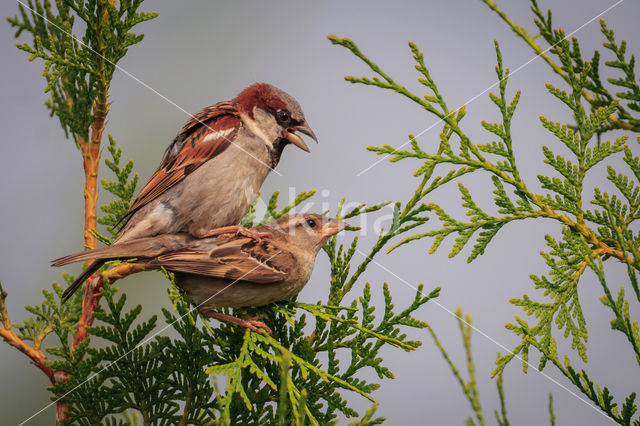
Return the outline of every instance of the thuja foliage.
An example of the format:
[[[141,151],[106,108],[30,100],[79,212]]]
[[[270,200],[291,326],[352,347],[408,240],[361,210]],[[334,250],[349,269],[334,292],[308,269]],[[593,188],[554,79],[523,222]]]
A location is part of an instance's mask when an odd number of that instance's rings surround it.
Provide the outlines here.
[[[137,24],[157,17],[156,13],[137,11],[143,0],[123,0],[119,1],[101,0],[30,0],[18,3],[19,15],[7,19],[16,30],[16,38],[24,32],[33,36],[33,43],[18,43],[18,48],[30,54],[29,61],[39,58],[44,60],[43,74],[47,82],[45,90],[49,95],[46,105],[52,114],[57,116],[64,131],[78,143],[88,140],[95,117],[106,117],[109,106],[107,101],[109,88],[116,64],[128,52],[128,48],[144,39],[142,35],[130,31]],[[78,28],[82,28],[83,35],[79,37]]]
[[[120,164],[122,149],[116,145],[115,139],[109,134],[109,145],[107,148],[111,157],[105,159],[105,164],[115,175],[115,180],[102,179],[101,183],[104,189],[114,196],[114,199],[108,204],[101,206],[101,211],[105,214],[97,219],[97,223],[104,225],[112,239],[116,237],[119,231],[119,224],[120,220],[127,212],[135,192],[138,181],[138,174],[131,175],[133,168],[133,161],[129,160],[124,166]],[[106,244],[110,244],[110,239],[101,235],[96,233],[99,239]]]
[[[16,47],[28,53],[30,61],[41,59],[44,65],[42,73],[46,80],[45,92],[49,96],[45,103],[51,114],[57,117],[66,136],[72,138],[81,152],[85,175],[84,189],[85,209],[85,244],[95,247],[95,211],[97,195],[97,177],[102,136],[109,108],[109,89],[117,62],[127,53],[128,48],[142,40],[142,35],[132,33],[133,26],[153,18],[157,14],[138,11],[142,0],[90,0],[86,1],[72,0],[26,0],[15,3],[20,14],[8,18],[9,24],[16,29],[15,37],[27,36],[31,41],[19,43]],[[80,345],[83,338],[78,325],[91,316],[82,306],[82,293],[63,306],[57,299],[61,293],[62,287],[54,283],[52,291],[43,290],[45,300],[40,306],[26,307],[33,316],[18,325],[11,321],[5,308],[6,293],[0,290],[3,326],[0,333],[5,341],[27,355],[47,376],[52,383],[66,380],[66,375],[48,366],[48,359],[41,347],[48,336],[56,335],[62,346],[49,352],[54,357],[71,351],[80,358],[85,346]],[[64,416],[65,407],[59,405],[58,416]],[[72,278],[63,273],[64,280],[68,282]]]
[[[477,385],[477,381],[471,343],[472,333],[472,320],[469,314],[464,315],[460,307],[455,313],[462,340],[465,355],[466,367],[469,379],[465,380],[462,374],[451,358],[448,352],[442,344],[435,331],[430,324],[427,324],[427,328],[440,352],[460,386],[475,415],[465,419],[465,425],[472,426],[478,425],[483,426],[488,423],[484,414]],[[507,415],[507,411],[502,372],[496,376],[496,384],[500,405],[500,409],[494,409],[494,416],[498,426],[508,426],[510,421]],[[548,406],[550,425],[555,426],[555,417],[553,403],[553,394],[549,392],[549,402]]]
[[[433,238],[429,253],[435,252],[448,237],[453,239],[450,258],[467,249],[469,263],[481,255],[504,226],[513,222],[543,218],[551,219],[559,225],[559,233],[546,235],[547,250],[542,255],[549,269],[546,275],[532,275],[533,288],[541,294],[510,300],[531,318],[518,318],[506,327],[522,339],[509,353],[499,357],[493,375],[499,377],[508,363],[515,358],[521,360],[526,373],[531,349],[539,353],[539,370],[551,363],[580,391],[613,420],[621,424],[639,423],[634,393],[617,401],[607,388],[592,381],[586,371],[576,371],[571,365],[571,354],[558,354],[557,335],[570,339],[570,344],[582,361],[587,362],[587,326],[578,291],[584,272],[590,270],[595,274],[602,289],[602,302],[612,313],[611,329],[623,333],[640,366],[640,338],[638,322],[630,314],[629,304],[640,303],[638,280],[640,236],[634,228],[640,216],[640,161],[636,155],[639,136],[616,133],[610,141],[607,137],[612,130],[638,131],[639,94],[634,55],[626,54],[627,44],[616,40],[613,31],[601,20],[601,30],[609,59],[601,66],[597,50],[590,59],[585,59],[576,38],[568,39],[562,29],[554,28],[550,12],[544,14],[533,0],[531,6],[539,36],[533,36],[512,21],[489,0],[484,1],[564,79],[567,87],[545,86],[551,97],[571,111],[572,122],[563,123],[542,115],[539,123],[557,139],[555,146],[542,146],[546,167],[535,183],[525,181],[521,175],[514,149],[516,138],[524,140],[526,136],[513,134],[511,124],[522,93],[508,94],[509,69],[504,66],[501,52],[496,41],[497,93],[488,95],[502,116],[499,122],[481,121],[481,125],[489,134],[488,141],[473,141],[466,132],[465,107],[450,109],[425,63],[424,55],[414,43],[408,43],[425,94],[416,94],[397,82],[362,52],[351,39],[329,36],[330,41],[347,49],[366,64],[374,73],[373,77],[344,77],[348,81],[393,91],[409,99],[442,122],[438,143],[420,144],[412,134],[403,146],[372,146],[368,149],[393,161],[417,160],[421,163],[413,175],[421,179],[421,198],[437,189],[456,183],[467,218],[457,219],[433,200],[426,208],[439,219],[440,226],[401,239],[390,250],[416,240]],[[460,180],[463,176],[482,172],[490,176],[496,214],[487,212]],[[605,263],[613,261],[625,263],[629,282],[615,293],[606,277]],[[593,170],[604,165],[608,182],[617,192],[611,193],[585,185],[586,178],[596,174]],[[615,75],[604,82],[600,76],[603,68]],[[543,39],[549,46],[548,53],[537,42]]]

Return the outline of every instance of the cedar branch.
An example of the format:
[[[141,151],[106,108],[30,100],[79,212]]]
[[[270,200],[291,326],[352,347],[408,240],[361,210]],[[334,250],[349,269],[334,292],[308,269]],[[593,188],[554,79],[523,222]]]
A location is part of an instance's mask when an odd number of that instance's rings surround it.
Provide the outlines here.
[[[0,327],[0,336],[10,345],[27,355],[38,368],[41,369],[53,384],[55,383],[56,379],[55,371],[49,367],[45,365],[46,357],[41,351],[25,343],[13,330],[12,324],[6,308],[5,299],[6,301],[7,293],[0,287],[0,315],[2,322],[2,327]]]

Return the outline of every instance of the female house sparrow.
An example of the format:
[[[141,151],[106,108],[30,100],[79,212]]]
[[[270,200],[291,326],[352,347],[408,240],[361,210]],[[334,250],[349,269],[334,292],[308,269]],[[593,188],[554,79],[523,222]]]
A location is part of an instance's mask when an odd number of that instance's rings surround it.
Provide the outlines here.
[[[317,141],[314,133],[308,125],[300,106],[294,98],[280,89],[265,83],[258,83],[247,88],[234,99],[209,106],[187,121],[165,152],[158,168],[131,204],[129,209],[122,219],[123,227],[113,244],[149,236],[185,232],[199,238],[229,232],[239,232],[258,238],[262,236],[237,226],[256,196],[267,175],[278,163],[285,145],[292,144],[308,152],[308,147],[295,132],[304,133]],[[92,262],[82,275],[86,279],[101,266],[102,262]],[[71,295],[76,288],[66,289]]]
[[[243,319],[215,311],[222,307],[253,307],[290,299],[299,293],[310,278],[317,253],[327,239],[347,227],[347,223],[315,214],[298,214],[283,217],[273,222],[251,229],[257,232],[269,232],[271,237],[258,242],[253,238],[236,234],[198,239],[186,233],[160,235],[135,239],[92,250],[66,256],[52,262],[52,266],[61,266],[80,261],[95,260],[102,262],[119,259],[136,258],[135,262],[152,267],[163,267],[175,273],[176,282],[186,293],[190,300],[203,315],[231,322],[254,331],[261,329],[272,332],[259,318]]]

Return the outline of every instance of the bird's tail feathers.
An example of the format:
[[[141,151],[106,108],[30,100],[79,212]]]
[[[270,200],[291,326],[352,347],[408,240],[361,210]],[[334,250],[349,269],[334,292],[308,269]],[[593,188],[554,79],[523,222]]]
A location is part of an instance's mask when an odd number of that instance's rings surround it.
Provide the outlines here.
[[[62,303],[66,302],[80,287],[83,283],[106,262],[102,260],[97,260],[90,264],[75,280],[62,294]]]
[[[178,235],[171,235],[170,234],[152,237],[142,238],[98,248],[69,255],[53,260],[51,264],[57,267],[83,261],[93,261],[83,272],[65,291],[63,295],[63,301],[66,301],[90,275],[97,271],[105,262],[112,260],[138,258],[140,262],[147,262],[148,259],[153,258],[168,251],[177,250],[184,247],[193,238],[186,234]]]
[[[88,261],[101,258],[100,252],[109,247],[104,247],[96,249],[85,251],[68,255],[51,261],[51,266],[58,267],[66,265],[73,263],[84,261]]]

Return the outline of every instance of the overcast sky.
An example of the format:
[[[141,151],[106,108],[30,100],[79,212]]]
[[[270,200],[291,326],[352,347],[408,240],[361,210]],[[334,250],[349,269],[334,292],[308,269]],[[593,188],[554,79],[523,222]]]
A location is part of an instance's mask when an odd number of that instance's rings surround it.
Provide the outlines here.
[[[327,34],[350,37],[395,80],[422,95],[406,41],[413,40],[424,51],[426,63],[451,108],[468,103],[464,129],[475,142],[487,142],[491,136],[479,126],[481,120],[497,121],[499,113],[483,92],[496,82],[493,39],[500,40],[505,64],[516,72],[509,81],[509,93],[523,92],[513,125],[514,147],[524,179],[538,191],[536,175],[549,169],[543,164],[542,145],[558,148],[558,143],[538,122],[541,114],[561,122],[572,117],[544,88],[545,83],[563,84],[487,7],[478,0],[373,2],[242,2],[196,1],[189,2],[147,1],[142,9],[159,11],[160,17],[136,28],[146,36],[120,63],[121,67],[154,89],[150,90],[118,70],[113,78],[108,130],[123,148],[125,158],[135,159],[135,169],[144,183],[156,167],[164,149],[188,116],[181,109],[194,113],[206,105],[232,98],[247,85],[264,80],[296,96],[320,142],[312,145],[310,154],[288,147],[278,168],[283,176],[271,175],[263,187],[263,194],[318,189],[313,210],[323,211],[323,203],[334,211],[342,196],[353,202],[407,201],[418,182],[412,175],[419,162],[379,163],[358,178],[357,174],[379,159],[364,146],[405,143],[408,133],[418,134],[437,121],[410,101],[388,91],[346,83],[342,76],[371,74],[348,50],[329,44]],[[15,49],[14,31],[6,23],[1,26],[1,127],[4,135],[0,148],[1,197],[0,279],[8,295],[9,314],[15,323],[25,317],[24,304],[40,304],[42,288],[61,280],[60,271],[49,268],[49,260],[82,249],[82,168],[80,154],[45,109],[41,60],[29,63],[25,53]],[[398,310],[414,298],[413,286],[424,283],[426,291],[441,285],[440,306],[429,302],[416,315],[431,323],[459,366],[464,369],[464,357],[456,321],[449,312],[461,306],[487,336],[473,333],[473,346],[481,397],[489,424],[498,405],[495,383],[488,377],[500,344],[511,349],[518,341],[503,325],[522,313],[507,302],[526,293],[540,299],[528,275],[546,272],[538,251],[544,248],[544,233],[559,235],[559,226],[552,221],[513,223],[501,232],[482,257],[471,264],[465,262],[468,250],[452,260],[447,257],[453,241],[447,241],[435,255],[426,254],[431,241],[416,242],[376,259],[395,276],[372,264],[363,278],[372,284],[375,299],[380,303],[382,283],[389,282]],[[459,387],[426,331],[410,331],[408,337],[425,341],[423,347],[412,353],[386,349],[383,356],[397,379],[385,381],[374,395],[381,403],[378,414],[389,418],[389,424],[461,424],[472,412]],[[547,393],[555,393],[557,424],[609,425],[607,418],[563,387],[574,388],[550,366],[544,376],[532,370],[525,375],[515,361],[506,371],[505,384],[509,414],[514,425],[548,424]],[[638,388],[639,371],[624,336],[609,329],[611,314],[598,300],[602,292],[592,274],[586,273],[579,289],[589,328],[588,370],[597,382],[608,386],[619,401]],[[0,344],[0,407],[5,425],[18,423],[49,403],[48,382],[16,349]],[[541,1],[542,8],[553,6],[555,23],[569,32],[576,30],[586,57],[603,43],[597,19],[589,22],[615,1]],[[157,272],[130,277],[117,284],[127,292],[131,303],[143,303],[146,318],[168,305],[165,282]],[[619,38],[628,39],[630,52],[640,51],[639,2],[624,0],[603,16]],[[328,290],[328,260],[320,253],[313,277],[298,299],[309,303],[325,297]],[[480,173],[464,181],[480,205],[492,211],[490,179]],[[461,218],[459,194],[454,184],[447,186],[427,200],[437,202]],[[498,2],[515,21],[534,31],[526,2]],[[438,143],[439,124],[419,137],[420,144],[430,150]],[[623,268],[615,265],[608,270],[613,288],[628,280]],[[55,414],[52,407],[31,421],[31,425],[50,425]],[[8,0],[0,5],[1,16],[17,14],[17,3]],[[366,253],[376,237],[370,227],[359,246]],[[587,184],[602,180],[605,168],[599,168]],[[363,411],[369,402],[353,396],[354,404]],[[363,280],[348,300],[358,296]],[[620,156],[608,162],[620,166]],[[78,265],[66,270],[77,274]]]

